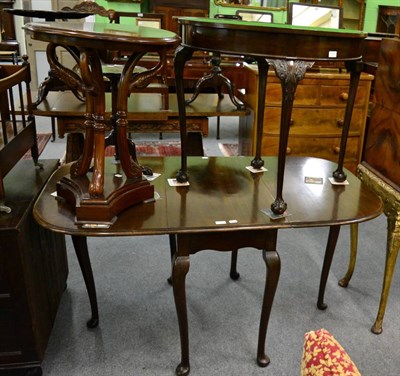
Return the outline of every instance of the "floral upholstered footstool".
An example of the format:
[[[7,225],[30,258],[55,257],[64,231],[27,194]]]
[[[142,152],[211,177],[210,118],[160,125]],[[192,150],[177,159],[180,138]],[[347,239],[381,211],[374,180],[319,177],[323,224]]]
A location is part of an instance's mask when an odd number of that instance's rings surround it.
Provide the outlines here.
[[[305,337],[301,368],[301,376],[361,376],[359,371],[345,350],[333,336],[325,329],[319,329],[321,330],[306,332]]]

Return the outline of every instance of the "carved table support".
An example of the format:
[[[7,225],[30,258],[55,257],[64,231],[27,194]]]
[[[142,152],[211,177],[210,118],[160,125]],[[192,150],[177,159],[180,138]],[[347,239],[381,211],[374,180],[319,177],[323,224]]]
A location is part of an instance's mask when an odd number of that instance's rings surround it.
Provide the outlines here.
[[[279,150],[278,163],[277,192],[275,200],[271,205],[271,210],[276,214],[282,214],[287,210],[287,205],[282,196],[285,163],[290,124],[294,99],[297,86],[299,82],[303,79],[307,69],[311,67],[315,63],[299,60],[271,59],[267,59],[267,62],[274,67],[277,77],[281,80],[282,94],[282,110],[280,128]]]
[[[105,157],[105,84],[103,79],[102,64],[97,50],[88,48],[79,49],[81,78],[74,72],[62,66],[58,61],[55,55],[55,45],[49,44],[48,53],[48,59],[56,76],[82,90],[85,94],[86,103],[85,124],[85,141],[82,153],[78,160],[71,165],[70,177],[63,177],[57,186],[57,194],[76,207],[77,223],[93,222],[98,223],[112,223],[116,215],[127,207],[153,197],[154,189],[146,180],[142,179],[142,171],[136,160],[131,160],[126,134],[127,100],[131,82],[132,72],[137,62],[143,54],[133,54],[129,60],[122,75],[120,84],[123,88],[123,93],[118,100],[118,116],[122,117],[117,122],[117,126],[123,130],[117,133],[117,145],[122,169],[126,176],[126,181],[112,183],[113,190],[107,189],[105,192],[105,181],[106,177],[104,165]],[[88,177],[91,172],[90,183]],[[110,175],[108,179],[115,179]],[[94,164],[91,169],[92,159]]]
[[[57,187],[57,195],[65,200],[75,208],[76,225],[109,226],[116,220],[116,216],[129,207],[154,198],[154,187],[142,175],[142,170],[137,161],[133,145],[126,139],[127,113],[127,101],[131,92],[147,86],[154,76],[163,69],[162,62],[147,71],[134,74],[134,70],[140,58],[147,53],[157,53],[161,56],[178,45],[180,38],[174,33],[166,30],[118,24],[92,23],[46,23],[29,23],[23,26],[32,39],[48,42],[47,55],[53,75],[69,87],[82,95],[86,102],[85,125],[85,140],[82,154],[76,162],[71,165],[69,174],[61,178]],[[113,123],[116,127],[116,148],[121,164],[115,168],[105,168],[105,146],[111,141],[105,139],[105,95],[106,85],[104,81],[104,73],[113,74],[113,101]],[[108,51],[126,51],[130,53],[130,57],[124,66],[111,72],[103,71],[101,56]],[[56,47],[64,47],[79,65],[80,76],[74,71],[63,66],[58,60],[56,54]],[[83,14],[78,12],[79,17]]]
[[[219,53],[214,53],[210,60],[211,66],[212,66],[211,73],[204,76],[198,80],[195,86],[194,93],[190,99],[186,100],[186,104],[193,103],[200,93],[201,87],[208,82],[211,82],[216,89],[219,100],[223,99],[224,95],[222,93],[222,86],[226,86],[231,101],[236,107],[238,110],[242,110],[246,107],[242,102],[237,100],[234,94],[234,87],[229,79],[222,74],[222,70],[220,66],[221,62],[221,57]]]
[[[76,206],[77,222],[112,223],[116,215],[121,211],[132,205],[152,198],[154,194],[154,188],[147,181],[142,178],[142,171],[136,160],[131,159],[131,155],[129,151],[126,128],[127,124],[127,103],[131,82],[132,73],[137,63],[144,53],[133,54],[128,61],[121,76],[118,92],[117,109],[117,145],[122,169],[126,176],[126,181],[112,182],[113,189],[105,191],[105,173],[104,168],[105,146],[105,125],[104,121],[105,107],[105,86],[100,58],[97,50],[82,48],[80,52],[80,68],[86,99],[85,141],[82,154],[78,160],[72,164],[70,177],[63,177],[57,186],[57,194]],[[94,162],[89,187],[85,178],[90,168],[92,157]],[[111,175],[107,178],[115,180]]]
[[[45,79],[39,86],[36,100],[33,104],[35,108],[46,98],[50,90],[65,90],[67,87],[74,94],[77,99],[83,102],[85,101],[85,94],[79,84],[80,79],[76,72],[69,70],[69,74],[62,74],[62,66],[59,62],[56,53],[56,48],[61,46],[51,43],[46,47],[46,53],[50,67],[48,75]],[[68,46],[62,46],[62,48],[66,49],[75,61],[78,66],[79,64],[79,52],[76,48]]]
[[[338,163],[338,167],[333,173],[333,178],[338,182],[344,182],[347,177],[343,170],[344,159],[345,155],[348,135],[351,123],[351,119],[357,91],[359,81],[362,69],[363,69],[363,62],[347,62],[346,65],[347,68],[350,72],[350,81],[349,94],[346,107],[343,127],[340,148]]]
[[[259,74],[258,79],[258,91],[259,95],[258,99],[257,112],[258,115],[257,120],[257,126],[256,151],[255,156],[251,163],[251,166],[256,169],[260,169],[264,166],[264,162],[261,157],[263,125],[264,119],[265,98],[266,94],[267,76],[269,65],[265,59],[266,58],[256,58],[258,69]]]
[[[186,122],[186,107],[183,76],[185,63],[193,56],[193,50],[179,46],[175,52],[174,64],[177,99],[178,104],[180,128],[181,148],[181,167],[176,176],[177,182],[187,182],[189,179],[189,174],[187,168],[188,140]]]

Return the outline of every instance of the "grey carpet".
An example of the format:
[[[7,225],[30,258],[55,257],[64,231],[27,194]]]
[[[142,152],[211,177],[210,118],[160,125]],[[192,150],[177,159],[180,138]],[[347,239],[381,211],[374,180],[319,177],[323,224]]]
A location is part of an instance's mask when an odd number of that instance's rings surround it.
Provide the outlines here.
[[[191,257],[191,264],[187,279],[187,292],[192,376],[222,375],[241,376],[259,375],[282,376],[299,375],[304,333],[324,327],[333,334],[348,352],[364,376],[398,376],[400,372],[400,288],[399,266],[395,273],[381,335],[371,334],[370,328],[375,319],[379,303],[384,267],[386,239],[386,218],[382,216],[359,227],[359,254],[353,278],[347,290],[339,287],[337,282],[346,272],[349,250],[349,227],[342,228],[326,291],[327,311],[319,311],[316,306],[321,268],[328,232],[327,228],[282,230],[279,234],[278,250],[282,264],[281,275],[269,325],[266,348],[272,362],[266,369],[259,368],[256,363],[257,338],[262,295],[265,282],[265,268],[260,251],[248,249],[240,250],[238,265],[241,277],[236,283],[229,279],[230,254],[208,251],[201,252]],[[173,375],[180,358],[179,336],[172,289],[167,282],[170,270],[168,240],[166,236],[129,238],[89,238],[89,246],[97,289],[100,315],[100,324],[98,328],[90,330],[85,327],[90,311],[87,295],[71,242],[68,237],[70,274],[43,365],[44,375],[59,376],[162,376]]]

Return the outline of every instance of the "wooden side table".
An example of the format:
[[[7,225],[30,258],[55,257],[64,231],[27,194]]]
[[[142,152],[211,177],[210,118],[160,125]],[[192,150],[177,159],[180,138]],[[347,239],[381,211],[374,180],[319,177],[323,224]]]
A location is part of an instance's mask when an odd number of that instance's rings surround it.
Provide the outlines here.
[[[69,165],[62,166],[47,184],[34,207],[34,215],[38,223],[49,230],[71,235],[84,277],[92,309],[89,326],[97,326],[99,318],[94,278],[91,267],[86,237],[97,236],[148,236],[164,234],[177,237],[177,248],[172,261],[172,281],[181,341],[181,361],[176,370],[177,375],[186,375],[190,372],[188,322],[186,308],[185,278],[190,268],[190,256],[203,250],[213,250],[229,252],[234,248],[252,247],[260,250],[267,270],[258,340],[257,361],[262,368],[269,364],[269,358],[266,352],[265,343],[269,319],[280,274],[280,261],[276,246],[278,231],[285,229],[321,226],[329,226],[330,230],[322,270],[317,304],[320,309],[327,309],[324,297],[329,271],[341,225],[366,221],[379,215],[383,208],[379,198],[359,181],[354,175],[348,172],[349,186],[332,186],[328,179],[335,163],[315,158],[288,158],[285,194],[290,205],[291,216],[274,220],[264,213],[274,199],[278,161],[276,157],[265,157],[266,172],[254,174],[247,169],[251,161],[251,157],[188,157],[192,167],[190,186],[169,186],[167,179],[173,178],[180,166],[180,157],[149,157],[142,160],[154,170],[162,175],[152,182],[161,199],[150,203],[133,206],[122,212],[114,223],[108,226],[76,224],[73,207],[63,200],[57,200],[51,194],[60,178],[68,171]],[[323,183],[314,190],[306,183],[305,176],[311,172],[318,175]],[[109,157],[106,161],[117,172],[119,167]],[[315,206],[310,211],[310,202]]]
[[[154,198],[154,189],[143,176],[143,170],[136,157],[134,146],[127,138],[127,123],[128,99],[132,88],[140,87],[157,73],[157,67],[133,75],[135,68],[140,59],[147,53],[154,52],[161,55],[177,46],[180,39],[176,34],[165,30],[138,26],[116,24],[94,23],[77,24],[71,23],[32,23],[24,25],[24,29],[34,39],[48,42],[47,57],[51,68],[60,80],[67,83],[70,88],[84,93],[86,101],[85,122],[85,141],[82,155],[71,167],[69,176],[64,176],[57,187],[59,194],[76,207],[76,218],[78,222],[112,223],[118,213],[130,206]],[[105,84],[103,78],[103,69],[100,58],[100,51],[131,51],[130,55],[117,82],[118,91],[115,96],[115,118],[116,130],[111,136],[118,151],[121,168],[124,174],[124,179],[116,184],[113,178],[106,180],[104,156],[106,143],[105,130]],[[56,56],[56,50],[59,46],[64,47],[74,57],[80,68],[80,75],[61,65]]]

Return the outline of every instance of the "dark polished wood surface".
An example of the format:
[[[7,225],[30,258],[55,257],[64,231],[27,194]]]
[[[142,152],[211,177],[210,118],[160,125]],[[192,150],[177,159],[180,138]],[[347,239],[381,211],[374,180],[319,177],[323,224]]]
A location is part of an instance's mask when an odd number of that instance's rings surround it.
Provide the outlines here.
[[[38,18],[42,18],[49,22],[52,22],[58,19],[64,20],[71,19],[80,19],[84,18],[93,14],[94,13],[88,12],[66,11],[39,10],[23,9],[8,9],[7,12],[14,15],[27,17]]]
[[[272,220],[259,210],[268,208],[273,201],[276,185],[277,157],[265,157],[267,172],[255,174],[250,173],[245,167],[250,165],[250,157],[188,157],[191,174],[191,181],[189,187],[170,187],[165,179],[173,178],[180,166],[178,157],[148,157],[140,158],[140,162],[151,167],[153,171],[162,175],[151,183],[163,199],[150,204],[139,204],[121,213],[115,223],[107,229],[97,228],[82,228],[74,223],[74,214],[69,205],[49,195],[55,191],[55,183],[62,177],[68,175],[69,165],[62,166],[51,179],[35,206],[35,217],[43,227],[70,235],[91,236],[123,236],[164,234],[169,233],[222,231],[254,229],[303,227],[340,225],[372,219],[380,213],[381,201],[352,174],[348,173],[349,185],[332,185],[328,180],[331,170],[335,163],[320,159],[299,157],[288,157],[286,168],[287,177],[284,192],[290,205],[289,216],[283,219]],[[111,175],[120,172],[119,166],[114,164],[113,158],[106,158],[107,173]],[[304,184],[305,176],[322,177],[324,184]],[[215,221],[234,219],[238,221],[234,226],[227,224],[216,224]]]
[[[48,22],[46,23],[29,23],[24,25],[24,29],[35,39],[67,46],[84,47],[102,50],[125,50],[135,52],[157,52],[163,46],[169,49],[174,48],[179,41],[179,37],[170,31],[153,28],[134,25],[113,24],[98,22],[100,23],[89,23],[91,22],[79,23],[70,22],[66,23]]]
[[[85,141],[82,154],[79,159],[70,166],[70,177],[62,180],[57,191],[76,206],[77,221],[85,221],[90,218],[93,222],[111,222],[117,213],[126,208],[125,205],[131,205],[153,197],[153,189],[142,176],[142,169],[135,157],[134,146],[127,140],[127,124],[128,98],[133,89],[139,88],[158,72],[160,65],[137,74],[132,74],[138,62],[146,53],[155,52],[161,56],[178,45],[180,38],[170,31],[142,26],[100,23],[50,23],[29,23],[24,26],[25,30],[33,39],[48,42],[46,53],[52,71],[55,77],[65,83],[75,93],[81,93],[86,102]],[[100,57],[104,51],[124,51],[131,53],[116,81],[117,90],[115,111],[116,136],[114,140],[117,148],[122,170],[128,180],[119,192],[108,192],[108,196],[104,195],[106,182],[105,165],[105,87],[103,67]],[[79,67],[79,75],[73,70],[62,65],[56,55],[57,46],[65,48],[74,59]],[[90,168],[94,168],[90,180],[86,179]],[[93,167],[90,166],[93,158]]]
[[[288,206],[282,195],[286,153],[292,109],[297,85],[303,78],[306,71],[317,61],[344,62],[351,74],[349,94],[345,114],[337,166],[332,174],[336,181],[341,182],[347,180],[343,168],[344,158],[354,102],[362,66],[361,61],[362,43],[367,34],[358,31],[334,30],[323,28],[315,28],[221,19],[211,19],[183,17],[177,19],[179,25],[182,42],[175,55],[175,65],[176,84],[180,114],[182,149],[182,166],[176,177],[180,181],[189,181],[189,174],[186,163],[186,113],[184,96],[183,75],[185,63],[190,60],[194,52],[199,50],[250,57],[257,62],[259,73],[259,95],[257,113],[257,134],[255,156],[251,163],[254,168],[261,169],[264,163],[261,156],[264,115],[265,91],[267,80],[267,71],[271,64],[282,83],[282,90],[285,94],[282,99],[282,107],[279,148],[279,162],[276,197],[270,208],[275,214],[282,214]]]
[[[361,56],[361,42],[367,35],[361,32],[341,29],[336,30],[323,28],[317,28],[258,22],[252,22],[223,19],[214,19],[186,17],[179,17],[178,21],[182,32],[182,46],[202,50],[229,54],[257,56],[298,60],[325,60],[330,61],[359,60]],[[216,38],[216,32],[220,35]],[[287,42],[290,37],[290,43]]]
[[[34,215],[39,224],[50,230],[71,235],[87,288],[93,314],[87,325],[94,328],[99,320],[95,287],[86,240],[86,236],[127,236],[169,234],[176,237],[177,247],[173,253],[172,268],[172,280],[181,340],[181,361],[176,370],[177,375],[186,375],[190,372],[188,325],[186,306],[185,277],[189,271],[190,255],[205,249],[224,251],[246,247],[254,247],[263,251],[263,258],[268,272],[265,286],[258,343],[257,362],[262,367],[269,365],[269,359],[265,352],[265,341],[270,313],[279,278],[280,268],[279,256],[276,249],[277,233],[279,229],[302,227],[330,226],[330,230],[321,277],[317,304],[320,309],[325,309],[324,296],[328,275],[341,225],[362,222],[378,216],[382,210],[381,200],[358,180],[354,175],[347,171],[349,185],[332,185],[328,179],[335,164],[322,159],[289,157],[286,166],[286,182],[284,192],[290,207],[287,217],[273,220],[261,211],[269,208],[275,197],[278,162],[277,157],[265,157],[266,172],[254,174],[245,169],[252,162],[250,157],[188,157],[191,174],[190,186],[174,187],[169,185],[167,179],[175,177],[180,165],[180,157],[147,157],[140,161],[162,175],[153,181],[155,191],[160,195],[160,199],[150,203],[143,203],[133,206],[119,214],[115,222],[109,228],[77,225],[73,208],[63,200],[58,200],[51,194],[55,191],[57,182],[70,171],[68,165],[61,167],[52,177],[34,207]],[[124,184],[124,179],[113,175],[121,170],[111,158],[107,158],[107,172],[114,177],[114,184]],[[305,176],[323,178],[323,184],[306,184]]]

